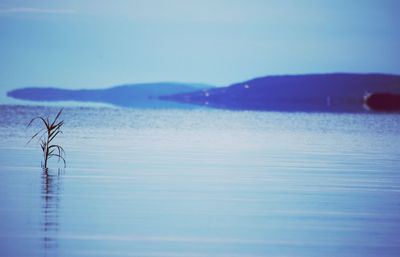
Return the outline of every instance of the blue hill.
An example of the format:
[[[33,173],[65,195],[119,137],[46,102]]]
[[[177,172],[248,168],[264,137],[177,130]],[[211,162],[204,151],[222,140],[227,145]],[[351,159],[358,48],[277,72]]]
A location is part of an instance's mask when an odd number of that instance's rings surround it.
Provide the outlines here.
[[[365,74],[336,73],[332,74],[291,75],[277,76],[266,76],[234,84],[227,87],[217,88],[167,96],[162,96],[161,99],[203,105],[220,108],[248,110],[304,111],[315,111],[352,112],[364,111],[364,98],[367,94],[377,92],[400,93],[400,76],[396,75],[376,74]]]
[[[193,91],[210,89],[212,86],[201,84],[190,84],[165,82],[163,83],[132,84],[117,86],[105,89],[90,89],[75,90],[55,88],[44,88],[36,87],[18,89],[8,92],[7,95],[17,99],[35,101],[71,101],[90,102],[107,103],[119,106],[130,107],[156,108],[173,107],[181,107],[181,104],[162,101],[159,100],[159,96],[164,95],[193,92]]]

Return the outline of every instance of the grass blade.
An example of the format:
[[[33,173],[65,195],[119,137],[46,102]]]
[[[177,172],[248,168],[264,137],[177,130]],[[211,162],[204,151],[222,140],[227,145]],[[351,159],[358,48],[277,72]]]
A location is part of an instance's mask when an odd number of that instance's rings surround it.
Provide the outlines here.
[[[52,124],[51,125],[51,126],[55,126],[53,125],[55,124],[57,120],[60,116],[63,110],[63,109],[62,107],[56,116]]]
[[[41,120],[44,126],[44,127],[34,134],[27,143],[28,145],[34,138],[38,138],[39,144],[43,153],[43,160],[42,165],[43,169],[48,170],[48,160],[52,157],[58,157],[58,163],[61,159],[64,164],[64,169],[66,166],[66,162],[64,157],[65,155],[65,150],[60,145],[54,144],[49,144],[58,136],[56,135],[62,134],[61,128],[64,123],[63,119],[62,121],[57,122],[62,114],[63,108],[59,110],[59,111],[54,119],[51,123],[49,117],[43,118],[45,117],[39,116],[31,119],[27,126],[28,128],[32,125],[35,120]]]

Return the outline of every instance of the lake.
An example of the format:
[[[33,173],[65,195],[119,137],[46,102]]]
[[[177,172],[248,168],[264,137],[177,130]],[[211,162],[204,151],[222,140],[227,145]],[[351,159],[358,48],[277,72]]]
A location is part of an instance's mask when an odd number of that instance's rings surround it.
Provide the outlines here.
[[[205,109],[168,109],[162,110],[97,107],[65,107],[62,117],[65,121],[63,132],[55,141],[65,148],[67,165],[66,170],[58,169],[63,166],[53,159],[49,176],[44,175],[40,166],[41,159],[40,148],[35,141],[25,145],[37,127],[26,129],[28,121],[38,115],[56,114],[59,108],[10,105],[0,105],[0,256],[174,256],[181,257],[336,256],[400,256],[400,114],[344,113],[296,113],[233,111]]]

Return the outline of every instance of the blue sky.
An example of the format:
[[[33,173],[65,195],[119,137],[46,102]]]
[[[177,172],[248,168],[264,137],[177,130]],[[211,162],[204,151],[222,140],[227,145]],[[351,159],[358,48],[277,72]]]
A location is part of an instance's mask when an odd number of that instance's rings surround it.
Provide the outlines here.
[[[0,101],[4,100],[4,94],[8,89],[30,86],[54,86],[68,88],[96,88],[128,83],[165,81],[200,82],[216,85],[226,85],[264,75],[339,72],[376,72],[400,74],[400,15],[400,1],[337,0],[281,1],[255,0],[118,0],[110,1],[88,0],[66,0],[62,1],[46,0],[0,0],[0,94]]]

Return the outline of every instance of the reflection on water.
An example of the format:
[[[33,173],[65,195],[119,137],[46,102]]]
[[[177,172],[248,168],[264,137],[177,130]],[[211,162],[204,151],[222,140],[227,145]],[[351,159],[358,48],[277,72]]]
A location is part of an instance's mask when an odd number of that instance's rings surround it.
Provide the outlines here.
[[[24,146],[31,133],[25,130],[26,122],[37,115],[57,112],[58,108],[0,106],[0,256],[80,256],[225,257],[230,256],[241,257],[284,256],[307,257],[400,256],[400,139],[399,135],[400,115],[276,113],[213,111],[146,110],[93,108],[65,108],[65,132],[58,140],[68,151],[68,169],[61,177],[56,172],[41,176],[38,161],[41,157],[40,149],[34,145]],[[56,160],[53,167],[58,167]]]
[[[42,177],[42,185],[41,194],[42,204],[41,211],[42,215],[41,228],[43,237],[42,241],[44,253],[44,256],[54,256],[53,254],[55,250],[58,246],[57,236],[59,229],[59,206],[60,202],[61,180],[61,176],[60,172],[57,174],[52,174],[47,171],[49,170],[43,170]]]

